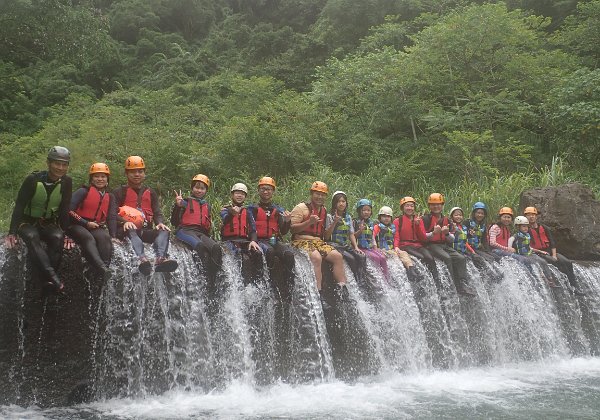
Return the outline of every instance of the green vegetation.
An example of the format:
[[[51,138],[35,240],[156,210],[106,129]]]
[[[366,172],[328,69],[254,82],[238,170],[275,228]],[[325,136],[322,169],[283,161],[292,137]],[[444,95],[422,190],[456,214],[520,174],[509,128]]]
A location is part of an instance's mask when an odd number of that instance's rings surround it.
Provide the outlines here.
[[[600,0],[554,2],[530,0],[485,3],[476,1],[349,0],[0,0],[0,225],[5,230],[18,187],[29,171],[45,167],[46,149],[57,143],[71,148],[74,157],[71,172],[76,184],[87,182],[87,169],[93,161],[105,161],[113,168],[112,186],[125,182],[121,169],[126,155],[141,154],[149,165],[148,180],[163,196],[166,211],[172,203],[172,189],[187,188],[194,173],[205,173],[215,182],[209,196],[216,208],[227,200],[229,184],[242,180],[253,188],[260,175],[272,175],[278,182],[277,200],[289,208],[307,197],[307,188],[315,178],[348,192],[352,200],[365,196],[397,209],[398,198],[409,193],[422,202],[431,191],[445,192],[449,203],[465,206],[481,198],[493,208],[507,204],[516,205],[522,189],[577,180],[600,186]]]

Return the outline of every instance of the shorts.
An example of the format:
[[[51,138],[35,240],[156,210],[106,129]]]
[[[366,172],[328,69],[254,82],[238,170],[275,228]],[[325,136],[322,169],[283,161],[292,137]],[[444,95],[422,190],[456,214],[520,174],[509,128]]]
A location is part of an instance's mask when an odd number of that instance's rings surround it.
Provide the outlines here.
[[[295,247],[300,249],[305,250],[310,253],[316,250],[320,253],[322,257],[326,257],[329,253],[335,250],[335,248],[327,243],[320,239],[309,240],[307,239],[302,239],[298,240],[292,240],[291,245]]]

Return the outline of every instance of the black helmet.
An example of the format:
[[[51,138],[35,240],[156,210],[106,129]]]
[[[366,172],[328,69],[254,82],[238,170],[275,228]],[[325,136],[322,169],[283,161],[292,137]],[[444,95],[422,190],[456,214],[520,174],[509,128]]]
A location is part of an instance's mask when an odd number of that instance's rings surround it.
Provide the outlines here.
[[[68,163],[70,162],[70,153],[68,149],[64,147],[60,146],[54,146],[49,150],[47,158],[50,161],[60,161]]]

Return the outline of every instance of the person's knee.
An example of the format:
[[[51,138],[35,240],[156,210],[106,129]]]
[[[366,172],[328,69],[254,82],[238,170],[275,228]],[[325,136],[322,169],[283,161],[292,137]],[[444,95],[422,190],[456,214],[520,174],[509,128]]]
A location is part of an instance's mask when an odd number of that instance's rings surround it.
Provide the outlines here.
[[[26,228],[24,229],[20,229],[18,233],[21,238],[27,243],[29,243],[35,241],[39,241],[39,234],[35,228]]]
[[[319,265],[320,266],[322,262],[322,257],[319,251],[316,250],[310,253],[310,258],[311,262],[315,265]]]

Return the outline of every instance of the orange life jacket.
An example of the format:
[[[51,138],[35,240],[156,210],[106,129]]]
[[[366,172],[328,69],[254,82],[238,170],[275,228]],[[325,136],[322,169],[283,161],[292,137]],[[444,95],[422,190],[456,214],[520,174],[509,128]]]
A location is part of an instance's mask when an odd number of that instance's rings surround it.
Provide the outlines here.
[[[96,187],[90,185],[86,196],[75,211],[79,216],[89,221],[93,221],[100,224],[105,223],[107,218],[110,201],[110,194],[106,191],[102,196]]]

